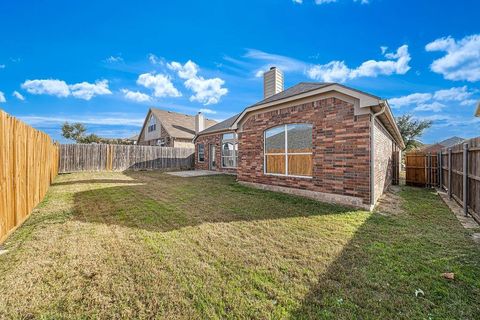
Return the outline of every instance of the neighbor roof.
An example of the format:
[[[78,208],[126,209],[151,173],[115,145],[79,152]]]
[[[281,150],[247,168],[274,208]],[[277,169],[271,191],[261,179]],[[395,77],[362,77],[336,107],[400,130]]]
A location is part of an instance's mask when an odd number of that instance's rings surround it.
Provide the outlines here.
[[[444,147],[450,147],[457,144],[461,143],[466,139],[459,137],[455,136],[444,140],[440,142],[438,142],[438,144],[443,146]]]
[[[476,111],[475,116],[480,117],[480,100],[477,105],[477,107]]]
[[[150,112],[154,114],[161,123],[163,127],[171,137],[175,138],[188,139],[193,139],[195,135],[195,116],[188,115],[165,110],[154,108],[150,108]],[[205,127],[210,127],[218,123],[213,120],[209,119],[205,119]],[[148,114],[142,129],[143,131],[148,120]]]

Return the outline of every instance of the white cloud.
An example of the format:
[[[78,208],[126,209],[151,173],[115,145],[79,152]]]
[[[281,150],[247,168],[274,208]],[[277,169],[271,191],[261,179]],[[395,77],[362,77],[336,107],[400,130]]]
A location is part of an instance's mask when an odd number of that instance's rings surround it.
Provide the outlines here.
[[[291,0],[295,3],[302,4],[303,2],[303,0]]]
[[[465,100],[461,102],[460,103],[461,106],[466,106],[475,105],[477,102],[477,100],[471,99],[467,99],[469,100]]]
[[[17,91],[14,91],[12,94],[13,96],[22,101],[26,100],[25,99],[25,98],[22,94]]]
[[[56,79],[37,79],[35,80],[27,80],[20,86],[31,94],[42,95],[42,94],[51,95],[59,97],[67,97],[71,95],[76,98],[87,100],[89,100],[93,97],[99,95],[105,95],[112,94],[108,87],[108,80],[98,80],[94,83],[83,82],[71,85],[68,85],[65,81]]]
[[[119,115],[115,114],[98,114],[94,116],[76,116],[74,115],[62,117],[63,116],[33,116],[35,115],[27,116],[17,116],[21,119],[31,125],[54,125],[61,124],[67,121],[68,122],[73,123],[78,122],[86,124],[94,125],[123,126],[129,126],[142,127],[145,118],[141,116],[137,117],[127,114],[123,114]]]
[[[6,101],[6,99],[4,94],[1,90],[0,93],[0,103],[5,103]]]
[[[5,64],[0,64],[0,69],[4,69],[6,66]]]
[[[105,61],[109,63],[119,63],[124,62],[124,59],[120,56],[111,56],[105,59]]]
[[[125,98],[136,102],[147,102],[151,101],[151,97],[148,95],[144,93],[142,93],[138,91],[132,91],[127,89],[123,89],[121,90],[124,95]]]
[[[38,79],[34,80],[27,80],[20,86],[24,89],[31,94],[40,95],[44,94],[49,95],[53,95],[59,97],[66,97],[70,95],[70,90],[66,82],[62,80],[52,79]]]
[[[333,3],[338,1],[336,0],[315,0],[315,4],[319,5],[329,3]]]
[[[321,65],[315,65],[311,67],[307,70],[307,74],[310,78],[327,82],[342,82],[346,81],[351,73],[351,71],[346,65],[344,61],[332,61],[328,63]]]
[[[182,65],[178,62],[172,62],[167,64],[167,67],[172,70],[177,72],[178,76],[183,79],[190,79],[196,77],[197,74],[199,70],[199,67],[193,61],[189,60],[183,65]]]
[[[198,111],[206,114],[216,114],[217,112],[211,109],[206,108],[202,108]]]
[[[199,66],[190,60],[183,65],[175,61],[167,64],[168,68],[176,72],[180,78],[185,79],[184,86],[196,93],[190,97],[190,101],[197,101],[205,105],[214,104],[218,103],[223,95],[228,94],[228,89],[223,87],[225,81],[219,78],[206,79],[202,76],[198,76]]]
[[[307,74],[310,78],[327,82],[344,82],[350,79],[354,79],[360,77],[376,77],[381,75],[404,74],[410,70],[409,63],[411,59],[407,45],[400,46],[395,53],[385,53],[384,55],[387,60],[380,61],[370,60],[364,62],[356,68],[351,69],[346,65],[344,61],[332,61],[326,64],[320,65],[314,65],[307,69]]]
[[[181,93],[175,88],[169,76],[161,74],[147,73],[140,75],[137,80],[137,84],[153,90],[154,96],[159,98],[166,97],[180,97]]]
[[[248,49],[246,54],[243,56],[246,58],[262,61],[265,64],[254,72],[256,77],[261,77],[265,71],[267,71],[273,66],[280,68],[283,72],[304,72],[307,66],[305,62],[292,58],[276,54],[272,54],[258,50],[252,49]]]
[[[92,97],[100,95],[107,95],[112,94],[108,87],[108,80],[97,80],[94,84],[86,82],[76,83],[78,84],[69,85],[69,89],[71,90],[71,94],[76,98],[87,100],[90,100]]]
[[[414,111],[427,111],[438,112],[443,110],[446,106],[444,104],[434,101],[436,102],[424,104],[419,104],[415,109],[414,107]]]
[[[154,64],[163,65],[163,59],[162,59],[158,57],[154,54],[150,53],[148,56],[148,58],[151,64]]]
[[[428,101],[432,98],[432,94],[428,93],[414,93],[409,95],[396,98],[393,98],[388,100],[390,105],[394,108],[398,108],[409,105],[423,103]]]
[[[474,82],[480,80],[480,34],[465,36],[463,39],[457,41],[450,36],[438,39],[426,45],[425,50],[431,52],[438,51],[447,53],[444,56],[438,59],[434,60],[430,67],[432,71],[443,75],[445,79],[458,81],[463,80]]]
[[[453,87],[449,89],[435,91],[434,98],[438,100],[449,101],[461,101],[465,100],[469,98],[473,95],[473,92],[468,91],[467,85],[462,87]]]
[[[470,98],[478,91],[470,91],[466,85],[462,87],[454,87],[447,89],[438,90],[432,93],[415,93],[405,96],[389,99],[390,105],[394,108],[398,108],[407,106],[416,105],[413,111],[429,111],[438,112],[445,108],[447,104],[457,103],[462,106],[474,105],[477,101]]]

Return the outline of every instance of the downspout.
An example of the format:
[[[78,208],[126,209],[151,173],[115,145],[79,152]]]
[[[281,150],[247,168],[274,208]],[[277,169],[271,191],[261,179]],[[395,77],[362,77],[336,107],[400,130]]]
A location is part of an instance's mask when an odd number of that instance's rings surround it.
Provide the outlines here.
[[[375,164],[374,160],[375,154],[375,143],[374,139],[375,123],[376,117],[384,113],[386,109],[384,100],[380,100],[378,104],[382,106],[382,109],[376,113],[375,112],[372,116],[372,121],[370,131],[370,139],[371,137],[370,146],[370,186],[371,204],[371,208],[372,210],[375,203],[375,170],[374,166]]]

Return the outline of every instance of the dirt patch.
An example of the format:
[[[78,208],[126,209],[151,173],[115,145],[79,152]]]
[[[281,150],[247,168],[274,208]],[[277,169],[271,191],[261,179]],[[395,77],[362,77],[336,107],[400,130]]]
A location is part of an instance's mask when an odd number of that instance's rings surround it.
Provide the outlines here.
[[[375,211],[382,215],[400,215],[403,211],[402,207],[403,201],[400,195],[401,187],[397,186],[390,186],[386,192],[382,195],[378,201],[377,207],[376,207]]]

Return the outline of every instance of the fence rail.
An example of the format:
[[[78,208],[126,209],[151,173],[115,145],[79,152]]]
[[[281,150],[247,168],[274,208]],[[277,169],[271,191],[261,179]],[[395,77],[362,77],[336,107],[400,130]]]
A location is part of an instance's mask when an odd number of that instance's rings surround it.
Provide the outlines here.
[[[162,169],[189,169],[193,168],[194,162],[194,149],[162,147],[150,146],[120,145],[92,144],[65,144],[60,146],[60,172],[63,173],[85,171],[123,171],[128,169],[139,170]]]
[[[14,230],[26,220],[34,208],[43,198],[49,186],[58,172],[58,145],[54,144],[48,135],[31,127],[19,120],[0,110],[0,244],[4,241]]]
[[[421,186],[431,186],[440,187],[447,191],[449,196],[463,207],[465,214],[470,214],[476,221],[480,223],[480,136],[469,140],[465,142],[443,150],[437,154],[413,153],[406,154],[407,184]]]

